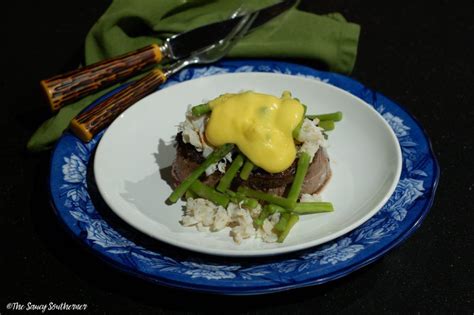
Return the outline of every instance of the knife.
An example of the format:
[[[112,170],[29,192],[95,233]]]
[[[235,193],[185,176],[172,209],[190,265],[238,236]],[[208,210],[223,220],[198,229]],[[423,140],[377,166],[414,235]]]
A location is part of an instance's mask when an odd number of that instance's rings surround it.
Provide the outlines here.
[[[166,59],[174,61],[189,57],[192,53],[223,39],[235,28],[242,19],[242,15],[233,14],[230,19],[210,24],[167,38],[162,45],[152,44],[134,51],[59,75],[41,81],[40,84],[50,106],[51,112],[56,112],[62,107],[96,91],[133,76],[148,69]],[[258,16],[249,28],[251,30],[265,23],[269,20],[279,15],[294,5],[297,0],[284,0],[274,5],[258,10]]]
[[[154,91],[171,76],[185,67],[194,64],[206,64],[215,62],[226,55],[231,48],[246,34],[258,14],[255,12],[250,14],[245,15],[232,31],[224,38],[211,45],[191,54],[189,57],[179,60],[166,67],[153,69],[140,79],[135,81],[117,93],[109,97],[90,108],[79,113],[70,123],[70,128],[73,133],[82,140],[86,142],[90,141],[96,134],[106,127],[117,117],[124,111],[141,99]]]

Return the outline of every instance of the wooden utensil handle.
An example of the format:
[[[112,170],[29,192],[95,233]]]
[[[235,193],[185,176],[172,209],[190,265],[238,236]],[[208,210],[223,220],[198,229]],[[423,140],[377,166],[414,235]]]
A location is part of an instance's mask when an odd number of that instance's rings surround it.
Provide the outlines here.
[[[162,60],[162,55],[159,45],[153,44],[132,52],[113,58],[104,60],[100,62],[41,81],[41,85],[47,97],[52,111],[55,112],[65,105],[105,87],[134,75],[152,65],[156,64]]]
[[[71,130],[82,140],[86,142],[90,141],[94,135],[110,124],[113,120],[125,110],[136,102],[152,92],[160,85],[166,81],[166,76],[160,69],[155,69],[141,79],[133,83],[124,89],[94,107],[88,111],[81,113],[72,120],[70,124]]]

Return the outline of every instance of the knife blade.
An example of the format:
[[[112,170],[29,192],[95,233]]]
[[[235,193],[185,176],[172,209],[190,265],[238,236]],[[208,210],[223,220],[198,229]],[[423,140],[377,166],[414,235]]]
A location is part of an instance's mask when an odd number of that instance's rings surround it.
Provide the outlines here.
[[[166,39],[163,45],[161,46],[162,54],[169,59],[176,60],[187,57],[193,52],[208,46],[227,36],[232,29],[239,23],[242,18],[242,14],[224,21],[208,24],[191,30],[186,32],[175,35]],[[257,10],[258,14],[257,17],[250,27],[249,32],[254,29],[264,24],[292,7],[296,2],[296,0],[284,0],[273,5]]]
[[[159,63],[165,58],[174,61],[189,57],[192,53],[206,48],[225,38],[242,20],[246,15],[244,11],[240,15],[234,16],[227,20],[207,25],[173,36],[166,40],[163,45],[152,44],[129,53],[101,61],[97,63],[43,80],[40,83],[52,112],[56,112],[62,107],[78,99],[149,69]],[[297,0],[284,0],[280,2],[253,12],[258,16],[250,26],[249,31],[263,24],[284,12],[295,4]]]

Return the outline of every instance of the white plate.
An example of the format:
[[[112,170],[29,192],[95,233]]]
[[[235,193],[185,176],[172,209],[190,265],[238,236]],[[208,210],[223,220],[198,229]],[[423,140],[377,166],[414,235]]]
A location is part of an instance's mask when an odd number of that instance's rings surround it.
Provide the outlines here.
[[[385,203],[393,192],[399,179],[402,163],[400,147],[393,131],[381,116],[365,102],[345,91],[323,82],[289,75],[265,73],[232,73],[201,78],[184,82],[159,91],[145,98],[126,111],[107,129],[98,146],[95,157],[94,172],[99,191],[112,210],[120,217],[135,228],[161,241],[183,248],[209,254],[229,256],[261,256],[285,253],[310,247],[329,241],[354,229],[372,217]],[[258,239],[250,239],[237,246],[229,236],[229,228],[213,233],[198,232],[194,227],[182,227],[179,222],[183,209],[182,201],[170,206],[164,203],[172,190],[167,182],[165,169],[171,165],[175,156],[172,140],[177,132],[177,124],[183,120],[188,105],[195,105],[224,93],[238,92],[248,90],[276,95],[287,89],[308,106],[308,113],[322,113],[342,111],[344,118],[329,135],[329,153],[333,175],[322,194],[324,200],[333,202],[336,211],[330,213],[302,216],[284,243],[265,243]]]

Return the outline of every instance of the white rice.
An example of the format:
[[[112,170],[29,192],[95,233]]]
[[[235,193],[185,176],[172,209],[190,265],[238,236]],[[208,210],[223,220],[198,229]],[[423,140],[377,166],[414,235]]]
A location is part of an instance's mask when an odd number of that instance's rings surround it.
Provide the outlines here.
[[[319,121],[318,119],[312,120],[305,118],[304,120],[297,139],[299,142],[303,142],[299,150],[299,153],[306,152],[311,158],[310,162],[312,162],[314,156],[320,147],[327,147],[327,143],[322,132],[324,130],[316,125]]]
[[[300,202],[320,202],[322,201],[322,197],[318,194],[302,194],[300,198]]]
[[[181,220],[182,225],[188,227],[195,226],[198,231],[207,232],[209,231],[214,232],[229,228],[229,235],[236,243],[240,244],[243,240],[253,238],[260,238],[265,242],[273,243],[277,241],[278,237],[273,231],[275,224],[279,222],[280,213],[275,213],[265,220],[262,226],[256,229],[253,223],[254,219],[258,217],[262,209],[260,205],[253,209],[248,209],[238,204],[232,202],[225,208],[217,205],[208,200],[201,198],[189,198],[186,203],[186,208]]]

